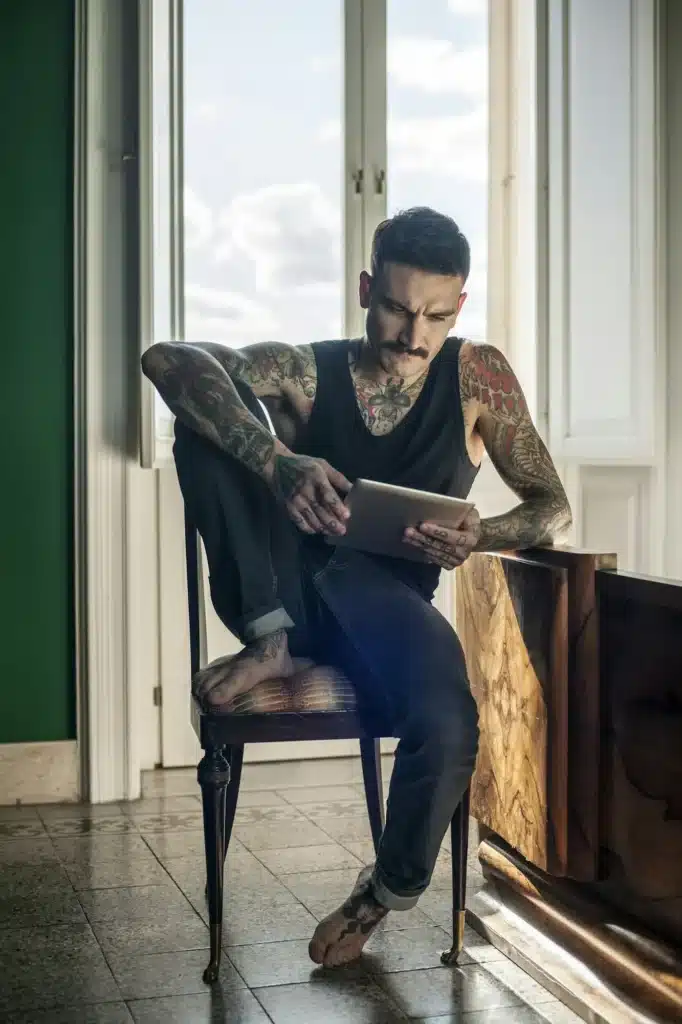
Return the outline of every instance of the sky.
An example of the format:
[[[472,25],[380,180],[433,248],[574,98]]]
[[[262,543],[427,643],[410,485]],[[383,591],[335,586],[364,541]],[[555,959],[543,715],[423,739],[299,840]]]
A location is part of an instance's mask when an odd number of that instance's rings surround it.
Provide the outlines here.
[[[342,0],[248,0],[185,0],[185,266],[186,338],[193,340],[218,340],[234,346],[264,340],[303,343],[342,336],[342,189],[343,19]],[[487,201],[487,71],[486,0],[387,0],[387,179],[388,213],[413,205],[429,205],[454,217],[471,242],[473,270],[457,332],[475,339],[485,338]]]

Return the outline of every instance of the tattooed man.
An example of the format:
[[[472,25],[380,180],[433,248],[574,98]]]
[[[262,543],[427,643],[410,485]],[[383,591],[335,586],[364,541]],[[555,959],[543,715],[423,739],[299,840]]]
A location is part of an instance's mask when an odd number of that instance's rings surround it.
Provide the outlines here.
[[[453,628],[430,604],[441,569],[454,569],[474,550],[491,551],[547,544],[571,523],[568,502],[554,466],[530,418],[519,383],[504,356],[495,347],[450,337],[466,296],[463,289],[470,269],[469,245],[454,221],[427,208],[404,211],[381,224],[374,237],[371,271],[360,276],[359,299],[367,318],[363,339],[290,345],[265,343],[234,350],[212,343],[161,343],[145,352],[142,367],[176,417],[175,461],[186,505],[202,536],[209,561],[212,601],[223,622],[245,645],[237,658],[223,659],[201,672],[194,685],[206,705],[219,709],[263,679],[293,675],[295,655],[338,666],[352,679],[364,714],[390,724],[399,741],[390,788],[386,824],[375,866],[362,872],[349,899],[318,926],[309,948],[313,961],[330,966],[357,958],[373,929],[388,912],[412,908],[429,883],[448,824],[471,776],[477,751],[478,725],[461,648]],[[483,520],[473,511],[458,531],[427,523],[406,531],[404,541],[425,553],[425,562],[369,556],[324,542],[345,532],[347,515],[342,499],[356,478],[367,478],[466,498],[485,452],[520,502],[507,513]],[[260,400],[269,406],[276,435],[271,434]]]

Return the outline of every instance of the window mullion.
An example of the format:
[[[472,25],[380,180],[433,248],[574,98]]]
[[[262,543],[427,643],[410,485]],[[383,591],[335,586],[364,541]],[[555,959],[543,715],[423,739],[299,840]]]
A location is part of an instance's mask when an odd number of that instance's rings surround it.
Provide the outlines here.
[[[363,152],[363,113],[362,0],[345,0],[344,7],[344,126],[343,210],[344,312],[344,332],[351,337],[359,336],[363,330],[362,318],[357,301],[357,280],[363,264],[363,197],[365,185],[365,170]]]
[[[386,0],[362,0],[363,124],[363,160],[365,172],[365,182],[363,212],[363,261],[365,266],[369,265],[373,234],[378,224],[386,217],[387,201],[387,23]]]

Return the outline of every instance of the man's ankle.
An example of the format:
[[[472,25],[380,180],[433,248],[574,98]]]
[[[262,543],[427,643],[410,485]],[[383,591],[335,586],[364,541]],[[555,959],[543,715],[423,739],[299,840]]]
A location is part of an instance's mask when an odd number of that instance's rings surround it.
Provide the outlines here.
[[[269,660],[288,652],[288,642],[287,631],[284,629],[277,629],[269,634],[259,637],[247,644],[247,648],[261,657],[261,660]]]

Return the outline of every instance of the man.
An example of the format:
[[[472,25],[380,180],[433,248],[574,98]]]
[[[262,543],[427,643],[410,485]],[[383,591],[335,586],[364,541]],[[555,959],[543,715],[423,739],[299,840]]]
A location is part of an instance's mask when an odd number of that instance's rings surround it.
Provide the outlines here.
[[[401,213],[380,225],[374,238],[371,271],[361,275],[358,297],[367,314],[364,339],[300,345],[260,344],[235,351],[214,343],[153,345],[143,356],[143,368],[177,418],[175,456],[183,497],[204,541],[210,570],[212,601],[224,624],[245,643],[238,657],[217,661],[194,680],[195,690],[209,707],[222,707],[261,680],[295,673],[292,655],[334,664],[352,678],[363,712],[390,724],[399,740],[388,800],[386,824],[375,866],[362,872],[348,901],[319,925],[309,947],[313,961],[331,966],[357,958],[371,931],[388,912],[413,907],[430,880],[445,832],[473,772],[478,736],[476,707],[469,689],[462,650],[454,630],[431,605],[440,570],[459,566],[473,550],[500,550],[547,544],[571,523],[569,504],[551,460],[530,418],[520,386],[504,356],[489,344],[476,345],[449,336],[464,302],[470,259],[469,245],[453,220],[423,207]],[[405,532],[405,543],[423,551],[426,562],[371,556],[324,542],[345,532],[348,513],[341,499],[356,478],[368,478],[466,498],[485,451],[521,502],[508,513],[483,520],[473,511],[458,531],[427,522]],[[269,400],[278,437],[269,431],[258,399]]]

